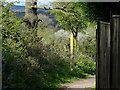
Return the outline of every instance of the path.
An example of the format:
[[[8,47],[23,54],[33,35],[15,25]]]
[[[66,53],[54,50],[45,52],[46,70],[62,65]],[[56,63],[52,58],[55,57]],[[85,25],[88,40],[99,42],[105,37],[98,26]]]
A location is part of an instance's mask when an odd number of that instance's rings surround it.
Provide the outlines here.
[[[65,88],[63,89],[67,90],[67,88],[72,88],[70,89],[76,88],[81,89],[79,88],[84,88],[85,90],[89,90],[89,88],[92,88],[95,84],[95,75],[93,76],[89,76],[84,79],[76,81],[72,83],[66,83],[61,85],[61,88]]]

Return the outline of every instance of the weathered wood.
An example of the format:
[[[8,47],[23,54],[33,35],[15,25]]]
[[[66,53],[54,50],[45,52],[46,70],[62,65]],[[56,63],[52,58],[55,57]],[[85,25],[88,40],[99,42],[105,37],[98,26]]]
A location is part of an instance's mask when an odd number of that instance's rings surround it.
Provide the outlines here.
[[[103,22],[99,22],[98,24],[97,35],[97,56],[96,54],[97,58],[97,68],[96,83],[97,81],[96,87],[97,89],[102,88],[109,88],[110,84],[109,81],[110,83],[109,79],[110,81],[109,77],[110,79],[110,23]]]
[[[99,64],[98,66],[99,62],[99,56],[100,52],[99,54],[100,49],[99,51],[100,48],[99,47],[100,43],[99,45],[100,38],[98,37],[100,37],[100,33],[99,26],[100,26],[98,22],[98,28],[96,30],[96,72],[97,70],[96,75],[96,88],[100,87],[99,86],[98,83],[99,85]]]
[[[98,90],[102,88],[119,89],[120,89],[120,15],[112,15],[111,20],[111,24],[103,22],[99,22],[98,25],[97,34],[96,32],[97,36],[97,52],[96,56],[97,62],[97,66],[96,83],[96,87]]]
[[[110,84],[111,88],[119,88],[120,90],[120,15],[114,15],[112,16],[111,31],[111,76],[110,80],[111,78],[111,84],[110,82],[111,86]]]

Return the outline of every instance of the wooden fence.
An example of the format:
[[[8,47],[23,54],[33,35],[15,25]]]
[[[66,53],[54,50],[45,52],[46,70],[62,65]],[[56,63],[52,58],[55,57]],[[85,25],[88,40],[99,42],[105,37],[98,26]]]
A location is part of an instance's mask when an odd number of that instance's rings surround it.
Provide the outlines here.
[[[96,53],[97,58],[96,63],[97,61],[97,65],[96,82],[96,87],[97,89],[104,88],[119,88],[120,90],[120,15],[113,15],[111,18],[111,22],[109,23],[100,21],[99,23],[98,21],[98,28],[96,32],[97,40],[96,38],[97,42],[97,55]]]

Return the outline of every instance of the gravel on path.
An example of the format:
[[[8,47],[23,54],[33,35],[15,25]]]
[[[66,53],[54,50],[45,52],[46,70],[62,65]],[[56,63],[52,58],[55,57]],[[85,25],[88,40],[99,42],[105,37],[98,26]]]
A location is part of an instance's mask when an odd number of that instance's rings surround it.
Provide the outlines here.
[[[69,90],[67,89],[71,90],[73,89],[77,90],[75,89],[82,90],[80,89],[84,90],[82,89],[86,90],[90,90],[89,89],[94,87],[95,83],[95,75],[91,76],[89,76],[84,79],[79,80],[71,83],[66,83],[61,85],[61,88],[64,88],[64,90]]]

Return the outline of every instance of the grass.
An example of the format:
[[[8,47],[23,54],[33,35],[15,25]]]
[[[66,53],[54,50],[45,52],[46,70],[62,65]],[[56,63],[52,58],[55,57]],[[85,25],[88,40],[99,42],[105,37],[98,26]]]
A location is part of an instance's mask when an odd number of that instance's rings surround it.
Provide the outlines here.
[[[64,83],[60,83],[57,88],[60,88],[64,85],[65,86],[68,86],[65,84],[70,83],[72,83],[76,81],[83,80],[85,79],[85,77],[90,76],[92,76],[90,74],[86,74],[86,75],[83,79],[83,77],[76,77],[66,78]],[[94,87],[89,90],[95,90],[95,85]]]
[[[68,83],[72,83],[79,80],[82,80],[84,78],[72,77],[67,77],[69,78],[65,78],[64,81],[64,82],[59,83],[57,86],[57,88],[59,88],[63,85],[62,84]]]
[[[96,85],[93,86],[93,87],[88,90],[96,90]]]

